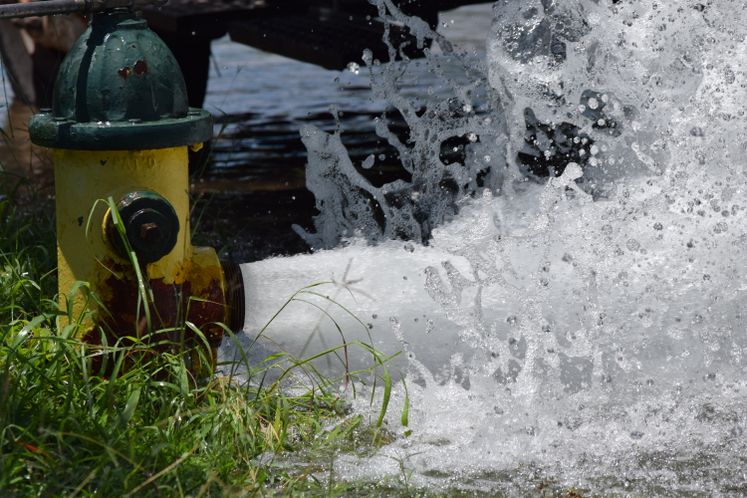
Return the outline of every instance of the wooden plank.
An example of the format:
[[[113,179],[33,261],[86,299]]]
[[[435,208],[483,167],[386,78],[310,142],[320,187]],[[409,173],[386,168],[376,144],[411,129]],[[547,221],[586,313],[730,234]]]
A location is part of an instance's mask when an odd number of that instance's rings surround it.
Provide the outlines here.
[[[344,13],[331,12],[322,17],[315,17],[300,15],[259,16],[229,23],[228,30],[232,40],[263,50],[324,67],[328,69],[343,69],[351,62],[361,62],[363,51],[369,48],[373,53],[374,58],[386,63],[389,58],[387,45],[382,41],[384,26],[382,22],[357,19]],[[408,57],[422,57],[422,48],[417,48],[415,39],[401,27],[391,26],[390,37],[394,46],[400,47]]]
[[[192,37],[214,39],[226,34],[226,24],[230,20],[242,17],[266,8],[265,2],[258,0],[171,0],[164,7],[147,8],[143,9],[143,15],[154,30],[180,37]]]
[[[301,16],[312,22],[314,16],[309,13],[310,8],[322,9],[326,12],[338,12],[343,16],[366,14],[375,16],[376,10],[367,0],[171,0],[164,6],[144,9],[144,14],[151,27],[161,32],[165,32],[179,36],[192,36],[214,38],[221,36],[226,33],[226,23],[239,19],[281,15],[285,17]],[[398,0],[405,11],[414,13],[423,12],[435,13],[436,10],[452,9],[460,6],[481,3],[490,3],[485,0]]]

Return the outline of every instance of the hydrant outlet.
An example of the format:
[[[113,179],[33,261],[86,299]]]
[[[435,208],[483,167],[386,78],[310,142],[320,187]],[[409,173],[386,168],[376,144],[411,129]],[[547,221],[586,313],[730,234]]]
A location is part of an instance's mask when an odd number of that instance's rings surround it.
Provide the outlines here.
[[[227,321],[226,325],[233,331],[237,332],[243,330],[245,319],[245,293],[243,277],[239,264],[224,262],[222,263],[225,279],[225,293],[228,306]]]

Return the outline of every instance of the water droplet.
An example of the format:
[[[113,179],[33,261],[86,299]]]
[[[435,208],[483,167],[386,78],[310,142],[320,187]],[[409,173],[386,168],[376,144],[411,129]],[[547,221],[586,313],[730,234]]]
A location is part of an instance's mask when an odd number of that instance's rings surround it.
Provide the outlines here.
[[[639,242],[635,239],[630,238],[626,243],[626,246],[628,250],[633,251],[639,251],[641,247]]]

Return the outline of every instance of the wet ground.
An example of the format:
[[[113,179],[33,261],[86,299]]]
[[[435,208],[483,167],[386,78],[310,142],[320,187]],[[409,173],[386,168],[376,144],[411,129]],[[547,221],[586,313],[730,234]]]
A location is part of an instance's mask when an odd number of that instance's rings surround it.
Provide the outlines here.
[[[215,246],[224,258],[240,262],[252,261],[279,254],[290,254],[307,251],[308,247],[290,227],[294,224],[309,228],[315,211],[313,195],[305,189],[306,153],[298,131],[303,124],[311,123],[327,131],[339,129],[353,161],[358,163],[371,154],[386,158],[366,173],[373,184],[401,176],[396,155],[374,132],[373,119],[387,110],[386,104],[372,98],[364,71],[332,71],[260,51],[222,39],[214,42],[211,72],[205,106],[215,116],[216,125],[211,157],[206,164],[193,166],[193,224],[196,242]],[[13,175],[2,180],[14,182],[17,177],[26,177],[50,195],[52,179],[49,157],[45,151],[29,145],[26,124],[33,110],[16,102],[6,107],[12,99],[7,81],[0,93],[0,109],[4,132],[0,147],[0,164]],[[441,32],[467,49],[482,50],[490,20],[489,5],[462,8],[441,15]],[[426,74],[422,80],[414,79],[407,91],[417,94],[425,93],[430,83]]]

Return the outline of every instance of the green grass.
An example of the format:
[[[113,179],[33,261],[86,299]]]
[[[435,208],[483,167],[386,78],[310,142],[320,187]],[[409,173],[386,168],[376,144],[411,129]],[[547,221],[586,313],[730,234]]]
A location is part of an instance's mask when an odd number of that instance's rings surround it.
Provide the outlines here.
[[[372,421],[349,413],[337,390],[343,379],[326,379],[314,370],[311,363],[279,354],[264,365],[251,365],[244,360],[241,379],[231,374],[200,380],[192,377],[181,354],[166,352],[152,353],[152,347],[133,338],[126,345],[91,346],[75,339],[76,326],[55,327],[57,317],[54,236],[51,203],[42,200],[18,206],[13,180],[0,176],[0,496],[229,496],[278,495],[338,496],[355,490],[334,475],[332,464],[339,451],[369,451],[388,437],[377,414]],[[382,372],[383,361],[373,353],[372,367],[379,373],[379,385],[388,392],[392,380]],[[371,378],[370,372],[346,373],[345,383]],[[293,379],[303,378],[303,388],[288,389]],[[222,365],[222,371],[236,372],[236,365]],[[283,463],[296,459],[306,463],[295,465]],[[300,370],[304,375],[288,375],[289,370]],[[95,370],[103,363],[104,376]]]
[[[98,352],[80,342],[54,333],[53,329],[34,322],[3,334],[0,381],[0,419],[2,451],[0,458],[0,486],[7,496],[98,494],[109,496],[132,494],[162,496],[251,494],[273,488],[284,492],[308,485],[287,473],[273,473],[271,464],[257,459],[261,454],[296,451],[312,443],[328,418],[338,415],[339,400],[317,388],[298,396],[289,396],[276,389],[258,390],[219,377],[195,386],[181,358],[167,353],[106,377],[91,374],[90,357]],[[109,352],[120,365],[123,356],[139,350],[136,345]]]

